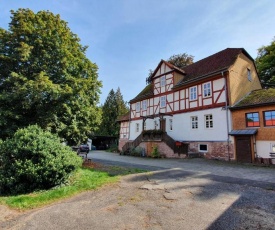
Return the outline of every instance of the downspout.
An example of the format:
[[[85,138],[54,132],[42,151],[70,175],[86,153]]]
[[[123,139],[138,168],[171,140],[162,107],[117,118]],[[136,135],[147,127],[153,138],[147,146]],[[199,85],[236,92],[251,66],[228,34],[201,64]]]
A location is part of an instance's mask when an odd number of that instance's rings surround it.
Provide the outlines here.
[[[226,76],[225,76],[223,71],[222,70],[221,74],[224,78],[225,94],[225,99],[226,105],[225,104],[226,113],[226,117],[227,133],[227,147],[228,157],[228,161],[232,160],[230,158],[230,149],[229,145],[230,141],[229,136],[229,123],[228,108],[228,100],[227,87],[227,83]]]
[[[131,122],[131,103],[129,102],[130,111],[129,114],[129,124],[128,129],[129,127],[128,138],[128,142],[130,139],[130,130],[131,126],[130,128],[131,124],[130,126]]]

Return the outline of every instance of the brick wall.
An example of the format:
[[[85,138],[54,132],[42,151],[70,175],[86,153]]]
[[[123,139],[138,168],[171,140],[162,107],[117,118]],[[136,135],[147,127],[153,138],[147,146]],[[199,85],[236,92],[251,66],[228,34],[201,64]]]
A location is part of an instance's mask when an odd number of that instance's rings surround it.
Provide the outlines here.
[[[250,127],[252,128],[256,128],[258,131],[256,135],[256,140],[275,140],[275,128],[274,126],[266,127],[264,125],[264,118],[263,111],[275,110],[275,105],[271,105],[273,106],[266,106],[249,108],[237,110],[233,110],[232,113],[233,129],[246,129],[246,121],[245,116],[246,118],[246,113],[258,112],[259,113],[260,123],[260,127]]]
[[[212,159],[229,160],[229,156],[230,158],[230,160],[235,160],[234,153],[234,148],[232,143],[229,143],[229,149],[228,147],[228,143],[226,142],[190,142],[189,144],[189,148],[190,152],[199,152],[199,144],[206,144],[208,147],[208,151],[204,153],[205,158]]]
[[[173,150],[167,145],[166,144],[166,143],[158,141],[159,142],[155,141],[157,142],[141,142],[139,146],[145,149],[146,153],[146,156],[151,156],[151,153],[153,149],[153,147],[157,147],[159,152],[161,156],[168,158],[186,158],[186,155],[184,154],[175,154]]]

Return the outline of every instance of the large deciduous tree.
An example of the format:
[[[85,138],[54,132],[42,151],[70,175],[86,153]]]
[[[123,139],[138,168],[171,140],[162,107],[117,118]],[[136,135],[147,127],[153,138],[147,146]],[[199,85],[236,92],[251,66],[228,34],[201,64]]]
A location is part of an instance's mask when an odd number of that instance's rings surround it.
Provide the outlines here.
[[[274,37],[270,45],[266,46],[264,46],[258,49],[258,55],[256,59],[256,64],[258,71],[260,80],[261,80],[263,84],[270,85],[270,84],[274,86],[275,84],[275,37]]]
[[[118,136],[119,134],[119,125],[117,121],[118,117],[125,114],[129,111],[129,107],[128,109],[127,104],[123,99],[121,92],[119,87],[116,92],[112,89],[109,93],[105,102],[103,106],[102,107],[102,121],[100,130],[98,133],[102,135]]]
[[[77,143],[86,139],[87,135],[97,128],[101,118],[97,106],[99,98],[101,83],[98,79],[97,69],[99,68],[87,58],[85,54],[87,47],[80,44],[80,40],[77,35],[72,32],[65,21],[61,20],[59,15],[55,15],[48,11],[40,11],[35,13],[28,9],[20,9],[16,11],[11,11],[11,20],[8,30],[0,28],[0,137],[5,138],[11,136],[18,128],[25,127],[32,124],[37,124],[43,128],[57,134],[71,143]]]
[[[188,53],[184,53],[182,54],[172,55],[167,61],[177,67],[181,69],[188,65],[192,64],[193,62],[194,56],[190,55],[186,54]]]

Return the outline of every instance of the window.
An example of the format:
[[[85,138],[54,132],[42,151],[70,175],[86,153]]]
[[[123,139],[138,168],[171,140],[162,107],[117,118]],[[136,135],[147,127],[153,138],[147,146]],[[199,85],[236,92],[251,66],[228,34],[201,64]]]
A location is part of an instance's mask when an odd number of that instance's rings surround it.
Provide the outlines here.
[[[136,112],[139,112],[140,110],[140,102],[137,102],[136,105]]]
[[[146,130],[146,120],[143,125],[144,130]]]
[[[194,129],[198,129],[198,117],[196,116],[192,116],[191,119],[191,128]]]
[[[143,110],[147,110],[147,100],[144,100],[142,103],[142,108]]]
[[[160,80],[160,83],[161,87],[165,86],[166,84],[166,77],[164,76],[162,76]]]
[[[249,68],[247,68],[247,77],[249,81],[252,81],[251,72]]]
[[[158,125],[157,121],[155,119],[154,124],[154,129],[157,129]]]
[[[205,127],[206,129],[213,128],[213,118],[212,114],[207,114],[209,115],[205,115]]]
[[[208,150],[208,145],[206,144],[199,144],[199,152],[207,152]]]
[[[166,107],[166,96],[161,96],[160,101],[160,108],[162,108]]]
[[[172,131],[173,129],[173,120],[171,119],[169,119],[169,130]]]
[[[136,123],[136,132],[139,132],[139,123]]]
[[[210,97],[211,95],[211,83],[209,82],[204,84],[203,85],[203,97]]]
[[[246,116],[246,123],[247,127],[258,127],[260,126],[259,119],[259,113],[247,113]]]
[[[190,90],[190,100],[196,100],[197,98],[197,87],[195,86],[196,87],[191,87]]]
[[[264,114],[264,120],[265,126],[275,126],[275,111],[265,111]]]

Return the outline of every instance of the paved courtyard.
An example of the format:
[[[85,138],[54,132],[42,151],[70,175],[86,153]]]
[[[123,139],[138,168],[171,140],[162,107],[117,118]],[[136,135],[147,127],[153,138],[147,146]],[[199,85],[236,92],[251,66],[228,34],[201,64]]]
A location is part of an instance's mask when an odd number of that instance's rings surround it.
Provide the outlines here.
[[[212,229],[274,229],[275,223],[275,191],[274,168],[260,167],[225,163],[200,159],[154,159],[130,157],[101,151],[93,151],[87,155],[93,161],[108,165],[123,166],[147,169],[149,172],[121,177],[120,183],[106,186],[96,190],[83,193],[73,198],[43,208],[21,213],[13,213],[4,221],[0,222],[0,229],[15,229],[26,230],[37,229],[41,230],[45,229],[104,229],[130,230],[141,229],[163,229],[174,230],[185,229],[189,230]]]

